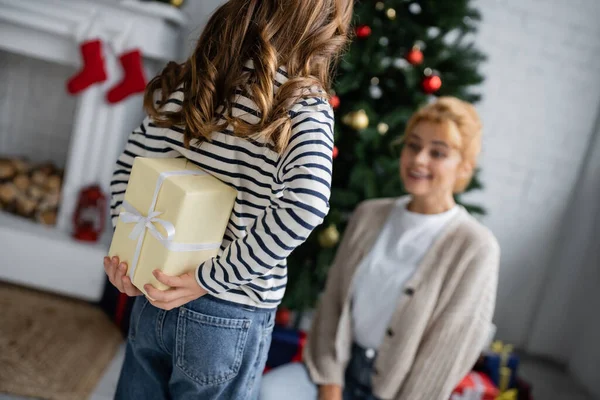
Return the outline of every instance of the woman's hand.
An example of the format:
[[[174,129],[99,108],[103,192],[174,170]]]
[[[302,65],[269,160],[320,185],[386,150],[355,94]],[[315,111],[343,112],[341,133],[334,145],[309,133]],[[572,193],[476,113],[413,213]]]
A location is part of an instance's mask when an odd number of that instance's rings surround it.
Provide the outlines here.
[[[169,276],[158,270],[154,270],[153,274],[158,281],[170,287],[170,289],[164,290],[160,290],[149,284],[144,285],[150,303],[156,307],[166,310],[171,310],[203,296],[208,293],[205,289],[200,286],[196,280],[195,271],[183,274],[176,277]]]
[[[319,386],[319,395],[318,400],[342,400],[343,392],[341,386],[332,384],[323,385]]]
[[[108,258],[110,257],[104,257],[104,269],[110,281],[120,292],[132,297],[144,294],[132,284],[131,280],[127,274],[127,267],[126,263],[120,263],[119,257]]]

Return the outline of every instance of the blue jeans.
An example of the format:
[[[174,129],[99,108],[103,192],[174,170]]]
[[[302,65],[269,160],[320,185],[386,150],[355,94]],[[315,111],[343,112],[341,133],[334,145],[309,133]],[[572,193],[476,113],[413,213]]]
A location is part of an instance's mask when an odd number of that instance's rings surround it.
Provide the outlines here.
[[[220,399],[256,399],[259,393],[261,376],[266,362],[274,323],[275,310],[266,310],[225,302],[207,295],[175,310],[166,311],[153,307],[143,296],[136,299],[132,310],[130,328],[125,358],[115,396],[117,400],[201,399],[205,400]]]
[[[263,380],[260,395],[260,400],[316,400],[318,396],[318,388],[312,381],[304,364],[294,363],[281,366],[266,374]],[[354,344],[352,351],[352,357],[346,369],[344,380],[343,400],[378,400],[372,393],[371,384],[371,377],[376,354],[367,355],[367,351]]]

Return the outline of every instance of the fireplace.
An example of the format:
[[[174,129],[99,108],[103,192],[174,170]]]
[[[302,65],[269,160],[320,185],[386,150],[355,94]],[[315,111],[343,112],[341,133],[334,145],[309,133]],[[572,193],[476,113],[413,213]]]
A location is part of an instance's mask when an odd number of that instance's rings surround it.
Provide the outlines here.
[[[0,208],[0,254],[0,279],[88,300],[95,301],[101,297],[104,283],[103,258],[107,251],[112,231],[106,210],[105,232],[97,242],[83,242],[73,238],[73,218],[80,194],[86,187],[97,186],[107,197],[113,167],[129,133],[143,118],[140,93],[113,104],[107,102],[105,93],[121,79],[117,59],[118,52],[136,49],[143,55],[143,68],[146,76],[151,77],[168,61],[178,58],[181,44],[180,31],[186,20],[179,10],[164,4],[148,2],[107,0],[30,0],[24,1],[0,0],[0,78],[4,83],[0,91]],[[68,95],[65,88],[68,79],[81,68],[80,43],[91,39],[100,39],[107,47],[106,59],[108,79],[90,87],[76,96]],[[11,190],[19,190],[18,201],[13,199]],[[39,196],[49,197],[44,204]]]
[[[56,225],[61,197],[60,195],[76,109],[76,98],[68,95],[64,89],[64,81],[76,72],[76,68],[0,50],[0,80],[3,84],[0,89],[0,210],[51,226]],[[47,93],[53,93],[50,102]]]

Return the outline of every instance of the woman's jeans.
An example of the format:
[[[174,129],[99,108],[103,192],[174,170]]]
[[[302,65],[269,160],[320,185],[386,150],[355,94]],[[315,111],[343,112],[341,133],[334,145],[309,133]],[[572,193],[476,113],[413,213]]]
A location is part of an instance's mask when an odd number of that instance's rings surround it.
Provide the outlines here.
[[[225,302],[207,295],[176,309],[167,312],[154,307],[143,297],[138,297],[133,306],[126,354],[117,389],[115,399],[119,400],[200,399],[257,399],[260,388],[260,382],[270,346],[275,310],[267,310]]]
[[[281,399],[292,400],[315,400],[318,396],[318,388],[312,382],[305,366],[299,362],[278,367],[264,376],[259,400],[277,400]],[[354,345],[352,351],[352,357],[346,369],[343,396],[343,400],[378,400],[371,392],[371,377],[376,353],[372,350],[368,350]]]

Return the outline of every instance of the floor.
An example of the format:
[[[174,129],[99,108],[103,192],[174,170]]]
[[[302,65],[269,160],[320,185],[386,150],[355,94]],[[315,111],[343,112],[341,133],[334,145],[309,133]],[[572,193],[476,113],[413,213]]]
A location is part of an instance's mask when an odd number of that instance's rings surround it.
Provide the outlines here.
[[[556,367],[544,363],[536,360],[531,360],[524,358],[521,365],[521,376],[533,385],[533,396],[535,400],[599,400],[588,395],[575,384],[572,380]],[[120,369],[124,355],[124,346],[122,346],[103,377],[96,388],[89,400],[111,400],[113,397]],[[32,399],[0,394],[0,400],[34,400]]]
[[[125,346],[122,345],[102,378],[91,396],[88,400],[111,400],[113,399],[121,367],[124,357]],[[8,395],[0,393],[0,400],[35,400],[32,398],[28,398]]]

